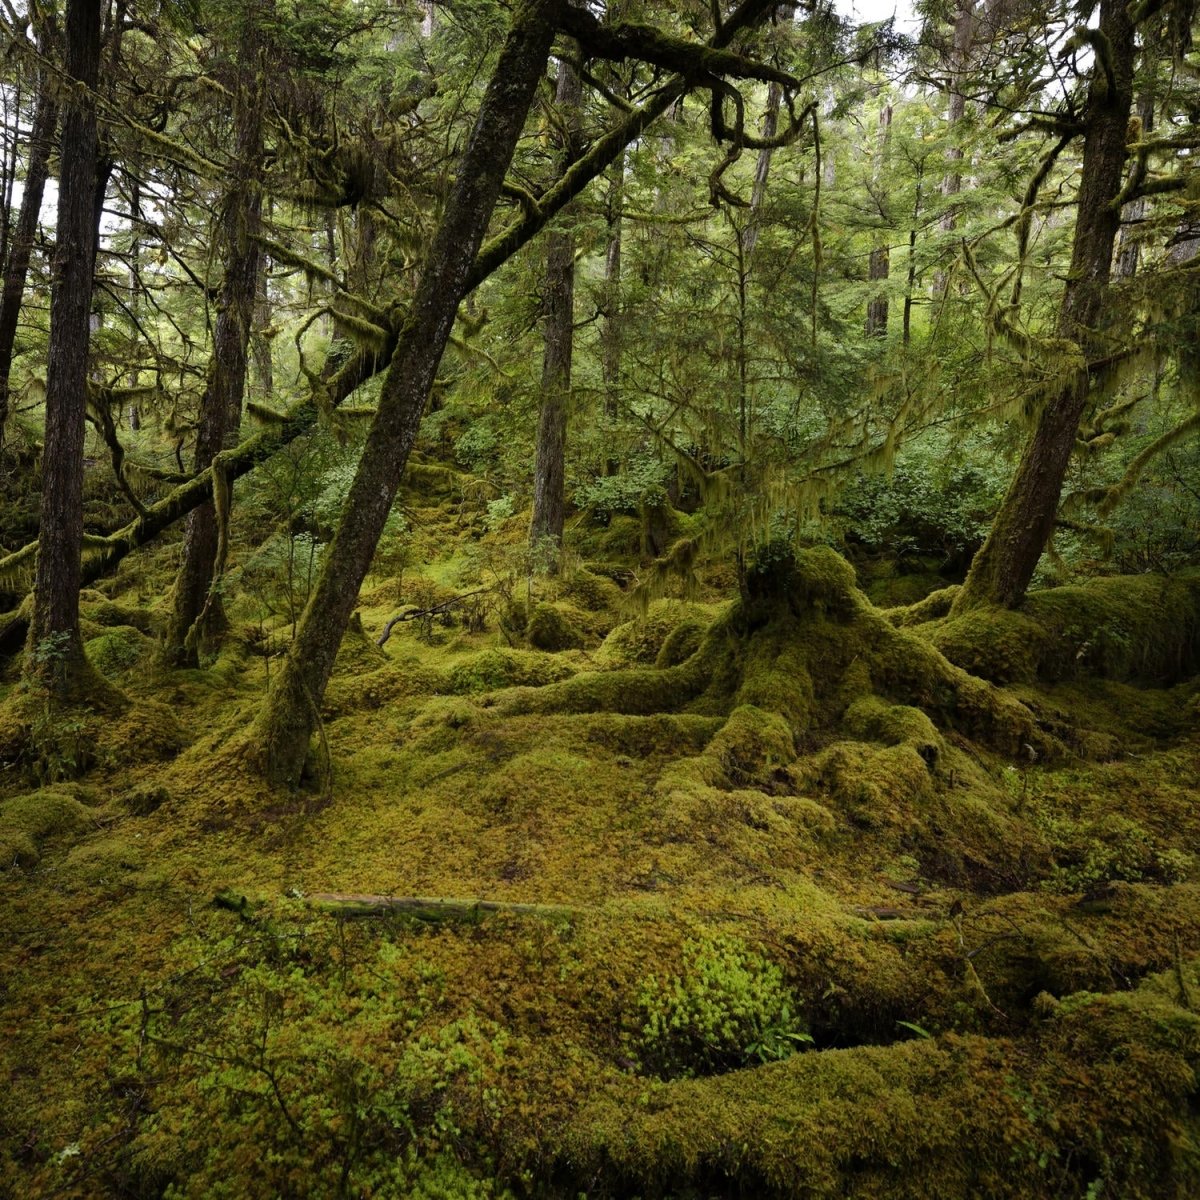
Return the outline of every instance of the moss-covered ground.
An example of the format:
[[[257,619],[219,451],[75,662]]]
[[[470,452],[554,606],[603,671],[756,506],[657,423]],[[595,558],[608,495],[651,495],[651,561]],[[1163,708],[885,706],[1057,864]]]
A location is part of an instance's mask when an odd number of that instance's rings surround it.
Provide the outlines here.
[[[570,563],[560,578],[466,596],[496,577],[491,562],[520,531],[468,538],[447,504],[424,514],[452,549],[400,578],[370,579],[328,694],[308,792],[272,795],[246,771],[243,738],[291,622],[242,595],[220,657],[200,671],[163,671],[155,663],[160,583],[136,562],[84,601],[89,654],[128,701],[120,710],[65,715],[44,709],[8,674],[0,720],[4,772],[0,821],[0,1194],[13,1196],[1182,1197],[1200,1194],[1200,901],[1195,589],[1186,580],[1155,596],[1144,579],[1033,597],[1023,613],[953,622],[941,600],[888,614],[869,604],[843,560],[820,548],[759,570],[742,601],[717,588],[639,609],[621,571]],[[425,906],[364,920],[328,895],[428,897]],[[487,911],[438,899],[495,901]]]

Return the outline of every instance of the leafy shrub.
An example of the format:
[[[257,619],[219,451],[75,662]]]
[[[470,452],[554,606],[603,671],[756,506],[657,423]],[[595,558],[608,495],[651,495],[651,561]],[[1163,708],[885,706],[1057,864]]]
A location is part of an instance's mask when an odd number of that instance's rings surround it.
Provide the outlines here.
[[[641,1021],[637,1047],[644,1067],[666,1078],[713,1074],[753,1064],[784,1059],[812,1040],[799,1016],[797,1000],[784,984],[780,969],[737,938],[719,937],[685,942],[683,974],[666,979],[654,977],[644,982],[637,1000]]]
[[[501,1196],[485,1161],[462,1162],[455,1105],[464,1095],[493,1117],[501,1104],[493,1082],[507,1042],[502,1030],[469,1014],[444,1024],[435,1017],[445,989],[441,973],[404,945],[332,926],[298,923],[283,909],[228,938],[189,940],[171,951],[179,969],[151,1004],[109,1006],[89,1035],[116,1042],[114,1058],[127,1083],[145,1097],[132,1126],[123,1129],[124,1194],[250,1199],[278,1196],[309,1197],[376,1195],[442,1198]],[[106,1133],[83,1138],[75,1155],[61,1165],[67,1191],[108,1153]]]

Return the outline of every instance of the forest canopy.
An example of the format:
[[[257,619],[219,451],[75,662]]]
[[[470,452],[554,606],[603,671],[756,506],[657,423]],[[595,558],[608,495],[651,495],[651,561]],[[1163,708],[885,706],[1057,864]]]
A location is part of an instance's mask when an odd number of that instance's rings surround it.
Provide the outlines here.
[[[1188,1196],[1200,1182],[1196,765],[1200,764],[1200,65],[1191,0],[928,0],[900,19],[865,23],[830,3],[519,0],[4,0],[0,5],[0,905],[3,945],[0,1195],[593,1196]]]

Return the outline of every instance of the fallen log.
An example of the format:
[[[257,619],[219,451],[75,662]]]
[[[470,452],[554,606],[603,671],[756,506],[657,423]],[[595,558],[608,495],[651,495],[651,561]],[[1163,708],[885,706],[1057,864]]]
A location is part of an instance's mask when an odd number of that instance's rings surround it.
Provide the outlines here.
[[[364,894],[314,893],[305,897],[306,903],[320,911],[346,919],[376,918],[390,916],[398,916],[429,923],[456,921],[476,923],[488,915],[500,913],[558,919],[573,917],[579,910],[568,906],[464,898],[404,897]]]

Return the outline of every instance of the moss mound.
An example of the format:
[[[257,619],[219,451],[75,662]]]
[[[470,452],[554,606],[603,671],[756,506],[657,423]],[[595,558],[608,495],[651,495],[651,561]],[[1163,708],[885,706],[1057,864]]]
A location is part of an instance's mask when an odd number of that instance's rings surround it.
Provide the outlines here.
[[[1159,686],[1173,683],[1194,673],[1200,664],[1200,577],[1176,577],[1135,576],[1095,579],[1082,584],[1030,593],[1020,610],[980,609],[924,625],[919,632],[950,660],[981,677],[1003,684],[1034,681],[1055,682],[1085,677],[1141,681]]]
[[[449,673],[447,689],[457,695],[484,692],[515,686],[541,687],[571,677],[576,670],[550,653],[539,651],[526,651],[511,649],[491,649],[480,654],[469,662],[457,665]]]
[[[81,832],[93,823],[90,811],[69,792],[53,789],[45,789],[0,801],[0,872],[14,867],[29,868],[37,865],[40,860],[43,843],[53,838]]]
[[[128,625],[118,625],[107,629],[104,633],[92,638],[85,643],[85,651],[92,664],[103,674],[111,678],[120,677],[132,669],[153,644],[140,630]]]
[[[663,648],[675,632],[686,624],[698,633],[702,628],[694,617],[694,608],[676,601],[658,600],[650,605],[645,615],[618,625],[609,632],[596,655],[599,664],[616,668],[659,665],[658,660]],[[668,666],[684,661],[699,645],[699,636],[685,635],[673,642],[671,651],[661,665]],[[687,653],[681,653],[689,641],[691,646]]]
[[[565,607],[547,602],[537,603],[529,615],[525,635],[531,645],[540,651],[555,652],[581,648],[585,643],[585,636]]]

